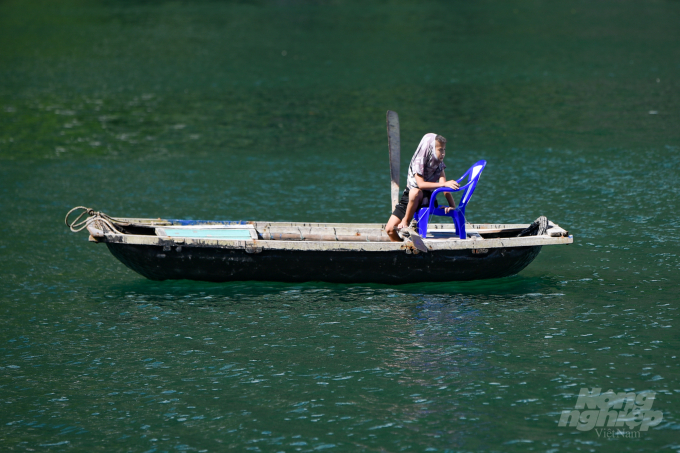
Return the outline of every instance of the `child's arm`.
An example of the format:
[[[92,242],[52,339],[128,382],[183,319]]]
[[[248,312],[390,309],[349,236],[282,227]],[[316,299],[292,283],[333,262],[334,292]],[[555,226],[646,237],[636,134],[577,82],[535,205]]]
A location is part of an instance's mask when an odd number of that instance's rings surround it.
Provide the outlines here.
[[[414,175],[419,188],[422,190],[434,190],[438,188],[444,187],[448,187],[454,189],[459,189],[459,184],[454,180],[447,181],[444,170],[442,172],[438,182],[425,182],[422,176],[418,174]],[[446,192],[445,195],[449,203],[449,207],[444,208],[446,213],[455,208],[455,203],[451,193]]]
[[[443,170],[438,182],[426,182],[422,176],[423,175],[418,174],[414,175],[419,189],[424,190],[433,190],[444,187],[448,187],[454,189],[459,189],[459,184],[454,180],[446,181],[445,176]]]

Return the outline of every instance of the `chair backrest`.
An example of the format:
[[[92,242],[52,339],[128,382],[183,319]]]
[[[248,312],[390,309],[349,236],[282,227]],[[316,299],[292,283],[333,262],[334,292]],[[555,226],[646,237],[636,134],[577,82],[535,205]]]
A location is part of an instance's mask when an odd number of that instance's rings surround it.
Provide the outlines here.
[[[468,183],[461,187],[461,189],[466,188],[464,193],[459,203],[459,209],[464,210],[465,206],[469,201],[475,189],[482,172],[485,167],[487,162],[484,160],[480,160],[471,167],[458,181],[460,183],[467,175],[468,179]]]

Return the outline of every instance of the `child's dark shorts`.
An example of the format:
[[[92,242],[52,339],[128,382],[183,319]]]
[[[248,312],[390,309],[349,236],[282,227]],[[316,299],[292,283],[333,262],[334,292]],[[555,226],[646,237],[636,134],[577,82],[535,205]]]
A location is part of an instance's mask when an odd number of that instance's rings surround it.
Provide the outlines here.
[[[401,197],[392,214],[400,219],[400,220],[404,218],[409,200],[409,189],[405,189]],[[425,207],[429,206],[429,201],[432,191],[422,190],[423,194],[423,198],[421,202],[421,207]],[[435,207],[439,206],[435,199]]]

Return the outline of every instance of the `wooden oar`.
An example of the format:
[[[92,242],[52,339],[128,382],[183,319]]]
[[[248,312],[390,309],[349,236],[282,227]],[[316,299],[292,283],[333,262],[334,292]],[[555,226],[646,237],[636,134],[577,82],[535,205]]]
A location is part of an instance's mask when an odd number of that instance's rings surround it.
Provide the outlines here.
[[[399,201],[400,192],[399,185],[400,161],[400,131],[399,118],[396,112],[387,110],[387,127],[389,156],[391,176],[391,194],[392,212]],[[427,253],[428,250],[417,231],[411,228],[407,228],[399,232],[400,237],[410,239],[416,248],[421,251]]]
[[[399,185],[400,163],[400,133],[399,118],[397,113],[393,111],[387,111],[387,129],[388,139],[389,157],[391,177],[391,196],[392,212],[399,201]]]

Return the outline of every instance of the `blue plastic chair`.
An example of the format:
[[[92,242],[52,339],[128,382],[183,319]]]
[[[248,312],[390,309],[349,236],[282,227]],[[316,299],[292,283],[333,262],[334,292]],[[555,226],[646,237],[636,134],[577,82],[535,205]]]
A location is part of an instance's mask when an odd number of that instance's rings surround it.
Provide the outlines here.
[[[427,229],[430,215],[444,216],[448,216],[452,218],[456,231],[461,239],[467,239],[465,227],[465,208],[471,197],[475,189],[481,174],[487,162],[484,160],[480,160],[467,170],[466,173],[457,180],[459,184],[468,176],[468,181],[465,185],[461,185],[458,189],[453,189],[446,187],[437,189],[431,194],[428,207],[424,207],[418,210],[415,216],[418,226],[418,232],[421,237],[425,238],[427,234]],[[458,206],[446,215],[443,207],[434,207],[436,197],[439,193],[446,192],[455,192],[465,190],[458,205]]]

